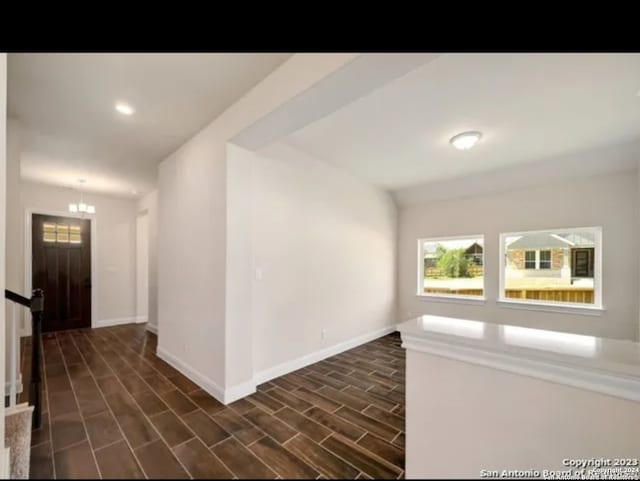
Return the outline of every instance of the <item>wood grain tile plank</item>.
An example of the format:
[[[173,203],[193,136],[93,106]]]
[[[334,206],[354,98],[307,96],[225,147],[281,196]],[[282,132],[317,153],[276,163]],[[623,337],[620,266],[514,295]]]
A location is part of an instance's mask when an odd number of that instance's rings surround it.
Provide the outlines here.
[[[194,479],[231,479],[233,475],[222,462],[197,439],[194,439],[190,441],[174,448],[174,452],[177,457]]]
[[[240,479],[275,479],[277,475],[264,463],[234,438],[230,438],[213,447],[212,450],[225,465]]]
[[[243,417],[231,409],[227,408],[213,416],[214,421],[220,425],[223,429],[233,435],[244,444],[248,445],[264,436],[264,433]]]
[[[174,412],[180,416],[196,410],[197,408],[196,404],[184,394],[180,391],[176,389],[176,390],[158,393],[160,397]]]
[[[316,407],[313,407],[304,414],[334,432],[342,435],[347,438],[355,441],[363,435],[366,431],[357,425],[342,418],[338,414],[333,414]]]
[[[342,438],[332,435],[321,443],[322,446],[360,470],[375,479],[395,479],[400,473],[399,469],[373,457],[365,450],[359,446]]]
[[[319,474],[316,470],[270,438],[264,437],[253,444],[248,448],[274,471],[283,478],[304,479],[315,479]]]
[[[391,441],[400,431],[375,419],[353,410],[347,407],[342,407],[336,411],[336,414],[346,420],[360,427],[369,432],[376,434],[386,440]]]
[[[358,398],[364,401],[368,404],[374,404],[383,409],[390,411],[396,407],[397,403],[387,397],[371,392],[374,390],[366,391],[354,386],[350,386],[344,390],[344,393]]]
[[[202,441],[206,446],[211,446],[231,436],[227,431],[226,431],[205,413],[200,409],[184,416],[182,419],[189,427]]]
[[[312,406],[309,402],[297,397],[293,394],[285,391],[278,387],[277,387],[267,393],[266,395],[278,401],[283,404],[288,406],[300,412],[304,411]]]
[[[322,394],[314,392],[304,387],[300,387],[299,389],[293,392],[295,396],[305,400],[310,403],[327,411],[331,412],[335,410],[341,406],[341,403],[340,403],[322,395]]]
[[[317,392],[334,401],[359,411],[362,410],[372,403],[367,399],[362,399],[361,397],[357,397],[349,393],[343,391],[339,391],[329,386],[325,386]]]
[[[146,475],[150,479],[189,479],[189,475],[182,467],[174,455],[162,440],[157,440],[153,442],[135,449],[135,453]]]
[[[357,476],[358,470],[320,445],[303,435],[299,435],[287,442],[284,446],[294,454],[303,459],[328,478],[333,479],[352,479]]]
[[[257,406],[262,408],[272,413],[281,409],[284,407],[284,404],[269,396],[263,392],[257,392],[245,398]],[[271,389],[275,388],[275,386]]]
[[[244,417],[250,421],[260,429],[278,442],[282,444],[296,435],[297,432],[274,416],[269,414],[257,407],[245,413]]]
[[[54,461],[56,477],[60,479],[69,479],[73,478],[86,479],[95,479],[99,478],[99,473],[88,442],[83,442],[54,453]]]
[[[401,431],[405,431],[405,419],[402,417],[391,413],[376,406],[372,405],[367,408],[362,413],[373,418],[379,421],[389,425]]]
[[[95,451],[95,455],[103,479],[144,479],[144,475],[136,459],[124,440]]]
[[[381,458],[393,464],[404,471],[405,465],[405,458],[404,449],[389,443],[369,433],[368,433],[356,443],[367,450],[375,454]]]
[[[167,411],[152,416],[148,418],[171,448],[172,447],[182,443],[194,437],[194,435],[172,411]]]
[[[329,435],[330,431],[325,427],[313,420],[288,407],[286,407],[276,413],[275,416],[296,430],[304,434],[315,441],[319,442]]]

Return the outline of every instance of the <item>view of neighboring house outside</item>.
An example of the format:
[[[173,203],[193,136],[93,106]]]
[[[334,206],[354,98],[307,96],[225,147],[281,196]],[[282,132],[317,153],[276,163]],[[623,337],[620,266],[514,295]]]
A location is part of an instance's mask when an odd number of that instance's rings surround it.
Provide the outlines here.
[[[505,261],[502,276],[504,289],[503,297],[532,301],[579,304],[594,304],[596,300],[595,285],[596,229],[536,232],[503,235]],[[480,236],[437,239],[421,239],[420,244],[422,261],[420,276],[422,288],[419,294],[430,296],[451,296],[482,297],[484,293],[484,238]]]
[[[484,238],[475,236],[467,238],[435,239],[431,240],[425,239],[421,240],[421,249],[423,261],[421,276],[423,280],[422,295],[448,296],[461,296],[482,297],[484,293],[484,255],[483,250]]]
[[[505,261],[504,284],[506,297],[560,302],[583,303],[594,303],[594,278],[595,236],[593,232],[585,231],[565,233],[559,232],[537,233],[509,236],[505,238],[506,257]]]

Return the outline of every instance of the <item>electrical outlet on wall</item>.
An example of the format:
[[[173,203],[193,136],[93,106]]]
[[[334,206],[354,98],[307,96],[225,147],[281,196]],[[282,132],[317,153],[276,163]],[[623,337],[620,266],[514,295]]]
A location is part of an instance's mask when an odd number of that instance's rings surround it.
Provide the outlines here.
[[[263,277],[263,273],[262,268],[258,267],[256,267],[255,270],[255,280],[257,281],[261,281]]]
[[[326,339],[326,329],[321,329],[321,339],[324,340]]]

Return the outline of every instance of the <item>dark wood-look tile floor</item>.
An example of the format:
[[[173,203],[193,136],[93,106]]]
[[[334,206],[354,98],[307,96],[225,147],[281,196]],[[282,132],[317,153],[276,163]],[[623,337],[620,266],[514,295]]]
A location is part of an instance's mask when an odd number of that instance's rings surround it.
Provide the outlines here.
[[[405,395],[405,360],[398,333],[391,334],[258,386],[255,394],[225,406],[155,355],[157,338],[145,330],[143,325],[126,325],[108,328],[75,330],[43,335],[44,411],[42,428],[32,433],[31,478],[263,478],[350,479],[373,478],[396,479],[404,477]],[[23,341],[22,375],[30,373],[30,338]]]

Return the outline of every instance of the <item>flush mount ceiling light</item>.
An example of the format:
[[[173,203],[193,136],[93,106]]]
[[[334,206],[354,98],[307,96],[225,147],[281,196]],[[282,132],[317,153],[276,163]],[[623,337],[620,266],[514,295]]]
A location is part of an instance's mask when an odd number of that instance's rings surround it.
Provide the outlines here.
[[[115,104],[115,109],[120,113],[128,116],[132,115],[135,111],[129,104],[123,102],[119,102]]]
[[[470,149],[479,141],[482,136],[481,132],[477,131],[470,131],[468,132],[464,132],[456,135],[450,139],[450,143],[455,147],[460,150],[466,150]]]
[[[68,208],[69,212],[74,213],[81,213],[83,218],[85,214],[96,214],[95,206],[86,204],[83,200],[82,188],[80,188],[80,201],[77,203],[69,203]],[[78,179],[78,182],[81,186],[86,183],[86,179]]]

